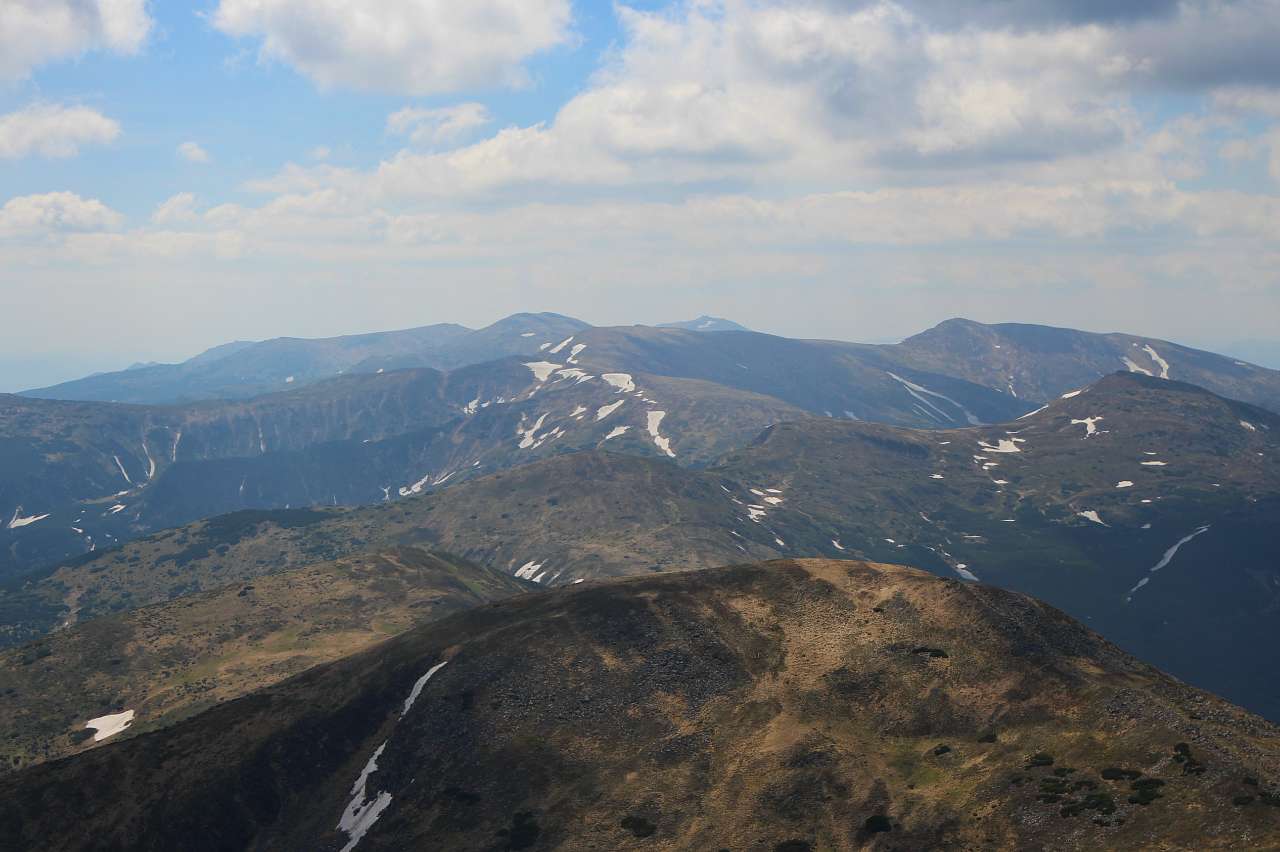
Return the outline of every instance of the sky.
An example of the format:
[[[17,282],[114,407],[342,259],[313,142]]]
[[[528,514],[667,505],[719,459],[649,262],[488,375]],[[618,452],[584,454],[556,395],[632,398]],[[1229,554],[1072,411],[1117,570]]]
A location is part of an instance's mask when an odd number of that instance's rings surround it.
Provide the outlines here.
[[[0,0],[0,391],[18,390],[139,361],[177,361],[225,340],[352,333],[452,321],[477,327],[519,310],[552,310],[602,325],[668,321],[709,313],[782,335],[873,341],[901,338],[952,316],[1137,333],[1203,345],[1275,345],[1280,298],[1280,0],[703,0],[615,3],[586,0]]]

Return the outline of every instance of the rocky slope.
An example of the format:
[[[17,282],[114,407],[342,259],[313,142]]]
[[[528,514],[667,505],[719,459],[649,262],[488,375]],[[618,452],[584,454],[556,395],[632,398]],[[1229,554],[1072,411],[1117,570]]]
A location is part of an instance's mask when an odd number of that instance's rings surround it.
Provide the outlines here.
[[[85,721],[120,713],[131,713],[130,726],[110,741],[171,725],[208,707],[280,681],[317,664],[348,656],[404,630],[480,604],[525,592],[536,585],[451,556],[409,548],[363,554],[231,584],[127,613],[88,621],[19,650],[0,651],[0,690],[6,711],[0,718],[0,774],[99,745]]]
[[[975,848],[1018,849],[1235,849],[1280,846],[1280,730],[1138,662],[1052,608],[1015,594],[886,565],[819,560],[736,567],[573,587],[465,612],[159,731],[0,778],[0,834],[28,850],[95,849],[731,849],[760,850]]]

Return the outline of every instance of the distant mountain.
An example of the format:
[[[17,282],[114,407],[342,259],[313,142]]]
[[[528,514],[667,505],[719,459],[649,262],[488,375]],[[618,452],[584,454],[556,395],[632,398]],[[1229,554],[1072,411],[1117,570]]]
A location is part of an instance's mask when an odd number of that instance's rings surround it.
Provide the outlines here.
[[[149,407],[0,396],[0,453],[9,473],[0,487],[0,578],[17,570],[33,570],[102,546],[236,509],[361,504],[400,497],[563,452],[601,447],[675,459],[680,465],[702,466],[749,441],[770,424],[817,415],[864,419],[916,426],[942,426],[1008,420],[1032,406],[989,389],[901,366],[886,371],[876,350],[844,344],[798,341],[747,332],[704,333],[636,327],[586,330],[537,344],[536,353],[441,372],[427,368],[350,374],[243,401],[208,401],[180,406]],[[527,317],[484,332],[497,340],[521,340]]]
[[[409,547],[358,555],[228,585],[120,615],[103,617],[56,633],[36,645],[0,652],[0,690],[5,696],[6,713],[0,715],[0,774],[95,746],[82,723],[123,706],[134,710],[137,717],[127,736],[165,727],[211,706],[281,681],[316,664],[348,656],[400,632],[476,605],[525,592],[534,584],[457,558]]]
[[[170,404],[212,399],[244,399],[270,392],[285,390],[351,373],[369,373],[409,367],[453,368],[514,355],[529,355],[588,325],[556,314],[516,314],[477,332],[456,324],[441,324],[404,330],[318,339],[279,338],[256,343],[234,342],[213,348],[181,364],[146,366],[115,373],[107,373],[23,393],[28,397],[83,401],[111,401],[144,404]]]
[[[1280,719],[1280,690],[1256,671],[1280,665],[1280,634],[1271,613],[1280,605],[1280,417],[1185,384],[1119,373],[1011,424],[925,431],[822,417],[778,424],[707,468],[680,468],[660,453],[637,456],[615,439],[600,446],[622,452],[572,452],[484,476],[424,496],[357,510],[312,513],[304,529],[269,512],[229,536],[207,522],[154,536],[67,565],[0,598],[0,612],[10,643],[76,621],[367,549],[408,544],[438,547],[524,579],[561,585],[580,579],[789,556],[843,556],[913,564],[946,576],[986,581],[1040,597],[1080,618],[1126,649],[1267,716]]]
[[[706,849],[815,850],[863,848],[1156,849],[1270,848],[1280,845],[1280,729],[1131,658],[1053,608],[1014,593],[937,578],[908,568],[824,559],[741,566],[574,587],[469,610],[158,731],[0,778],[0,823],[9,842],[24,850],[103,849]],[[116,730],[133,707],[116,704],[97,730]]]
[[[725,331],[750,331],[746,327],[727,319],[706,315],[702,315],[695,319],[686,321],[663,323],[658,324],[657,328],[674,328],[702,332]]]
[[[1046,326],[1012,323],[988,325],[955,318],[897,344],[883,347],[888,358],[917,369],[937,372],[993,388],[1040,404],[1068,391],[1082,387],[1118,369],[1195,384],[1229,398],[1257,404],[1280,414],[1280,371],[1271,370],[1229,357],[1206,352],[1161,340],[1125,334],[1099,334]]]

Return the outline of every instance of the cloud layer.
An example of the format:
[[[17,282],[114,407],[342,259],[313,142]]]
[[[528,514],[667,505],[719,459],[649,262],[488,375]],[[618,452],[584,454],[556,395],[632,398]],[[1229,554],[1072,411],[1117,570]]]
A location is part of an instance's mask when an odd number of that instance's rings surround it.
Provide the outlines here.
[[[572,12],[566,0],[295,0],[221,0],[212,18],[215,26],[229,35],[259,40],[262,58],[289,64],[324,88],[339,87],[414,95],[436,94],[471,87],[522,85],[527,79],[523,64],[534,54],[563,44],[568,38]]]
[[[74,57],[92,49],[102,49],[123,54],[134,54],[144,44],[152,24],[144,0],[5,0],[0,19],[0,81],[25,78],[34,68],[51,61]]]

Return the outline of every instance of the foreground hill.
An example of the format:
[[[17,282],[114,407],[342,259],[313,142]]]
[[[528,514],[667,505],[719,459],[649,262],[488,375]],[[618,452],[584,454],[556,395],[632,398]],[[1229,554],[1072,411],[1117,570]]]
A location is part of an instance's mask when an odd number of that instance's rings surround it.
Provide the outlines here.
[[[110,740],[164,727],[214,705],[282,680],[319,663],[342,658],[410,628],[473,606],[528,591],[534,584],[453,557],[409,548],[363,554],[235,583],[124,614],[96,619],[56,633],[26,648],[0,651],[0,691],[7,711],[0,716],[0,774],[95,746],[94,731],[85,727],[88,720],[121,713],[130,713],[130,726]]]
[[[1280,667],[1280,631],[1273,616],[1280,600],[1280,417],[1185,384],[1119,373],[1010,425],[936,431],[818,418],[777,425],[707,469],[690,470],[659,459],[600,452],[570,453],[483,477],[432,494],[353,511],[299,511],[237,514],[156,535],[88,558],[0,594],[0,621],[8,644],[28,641],[51,628],[377,547],[416,545],[441,548],[524,579],[563,585],[579,579],[788,556],[825,556],[907,561],[943,575],[988,582],[1034,595],[1070,612],[1133,653],[1267,716],[1280,719],[1280,687],[1255,672]]]
[[[156,732],[0,779],[0,831],[24,849],[705,849],[798,850],[871,848],[1146,849],[1270,848],[1280,843],[1280,730],[1138,662],[1052,608],[1015,594],[886,565],[816,560],[736,567],[577,587],[468,611]]]
[[[1009,323],[987,325],[963,319],[953,319],[884,349],[895,360],[922,370],[930,370],[1002,390],[1017,397],[1043,403],[1071,390],[1085,386],[1118,369],[1196,384],[1221,396],[1250,402],[1280,414],[1280,372],[1231,358],[1157,339],[1119,333],[1101,334],[1040,325]]]

